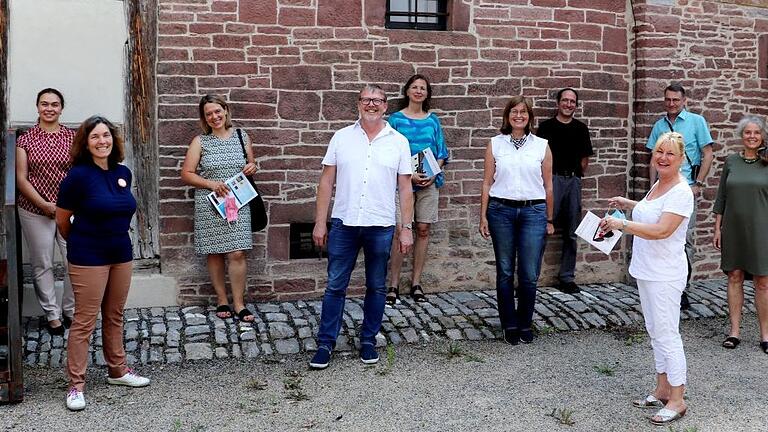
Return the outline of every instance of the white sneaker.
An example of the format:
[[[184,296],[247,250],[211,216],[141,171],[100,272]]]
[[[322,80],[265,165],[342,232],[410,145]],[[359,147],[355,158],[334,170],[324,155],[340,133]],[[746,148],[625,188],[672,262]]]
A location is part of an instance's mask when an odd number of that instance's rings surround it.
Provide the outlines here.
[[[118,378],[114,378],[108,377],[107,380],[108,384],[115,385],[120,385],[132,387],[144,387],[150,385],[150,380],[147,378],[138,375],[134,373],[132,369],[128,369],[128,372],[123,376]]]
[[[66,398],[66,405],[69,410],[73,411],[77,411],[85,409],[86,404],[83,392],[78,391],[75,387],[71,387],[69,391]]]

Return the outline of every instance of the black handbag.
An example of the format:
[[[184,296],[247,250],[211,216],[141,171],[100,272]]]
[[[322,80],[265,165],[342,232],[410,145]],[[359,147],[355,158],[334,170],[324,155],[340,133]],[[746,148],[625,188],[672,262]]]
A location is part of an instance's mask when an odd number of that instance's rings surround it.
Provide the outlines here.
[[[263,230],[268,223],[268,218],[263,199],[261,194],[258,190],[253,178],[248,177],[254,189],[256,190],[257,196],[247,204],[249,205],[251,216],[251,232],[257,232]],[[248,161],[241,130],[238,128],[236,130],[243,152],[245,160]]]

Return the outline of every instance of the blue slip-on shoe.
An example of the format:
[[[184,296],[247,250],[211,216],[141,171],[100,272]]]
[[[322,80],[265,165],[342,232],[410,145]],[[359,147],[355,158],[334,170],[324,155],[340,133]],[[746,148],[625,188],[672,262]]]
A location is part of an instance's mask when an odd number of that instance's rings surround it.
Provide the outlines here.
[[[325,369],[329,364],[331,356],[331,349],[326,346],[320,346],[315,354],[311,360],[309,364],[310,368],[315,369]]]
[[[379,355],[374,345],[370,344],[361,344],[360,351],[360,358],[363,363],[368,364],[376,364],[379,360]]]

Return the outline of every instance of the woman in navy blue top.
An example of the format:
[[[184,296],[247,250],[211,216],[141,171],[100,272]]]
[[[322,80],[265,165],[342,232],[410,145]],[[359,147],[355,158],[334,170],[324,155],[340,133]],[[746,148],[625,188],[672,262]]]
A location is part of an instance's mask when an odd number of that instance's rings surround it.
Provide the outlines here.
[[[67,367],[70,383],[66,404],[71,411],[85,409],[84,388],[88,359],[89,339],[95,328],[98,312],[102,314],[102,335],[104,356],[109,368],[108,384],[141,387],[149,385],[149,379],[137,375],[127,367],[123,342],[123,311],[131,281],[132,265],[132,248],[129,230],[131,220],[136,208],[136,202],[131,192],[132,173],[126,166],[120,164],[124,157],[123,141],[111,121],[99,116],[93,116],[84,121],[76,133],[71,150],[72,168],[61,184],[56,208],[56,222],[60,232],[67,241],[67,257],[70,277],[75,297],[75,313],[68,340]]]

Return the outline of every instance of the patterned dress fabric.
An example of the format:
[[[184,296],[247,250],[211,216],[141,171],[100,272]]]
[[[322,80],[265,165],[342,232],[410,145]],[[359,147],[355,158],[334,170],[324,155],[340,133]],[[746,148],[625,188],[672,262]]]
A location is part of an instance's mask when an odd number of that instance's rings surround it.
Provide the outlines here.
[[[71,166],[69,153],[76,131],[60,125],[59,131],[51,133],[46,131],[35,125],[18,139],[17,146],[26,152],[27,158],[28,179],[36,191],[48,202],[56,203],[61,181],[65,178]],[[42,211],[30,201],[23,196],[19,195],[18,206],[23,209],[39,215],[43,215]]]
[[[207,198],[210,190],[197,188],[195,192],[194,243],[196,253],[202,255],[226,253],[239,250],[251,250],[252,242],[250,226],[250,210],[248,204],[239,209],[237,221],[230,223],[219,215]],[[204,178],[210,180],[223,181],[242,171],[246,163],[237,133],[233,130],[232,134],[228,139],[223,139],[211,134],[200,136],[201,146],[201,156],[198,168],[198,174]],[[247,135],[243,133],[243,138],[249,146]]]

